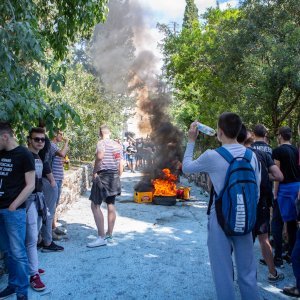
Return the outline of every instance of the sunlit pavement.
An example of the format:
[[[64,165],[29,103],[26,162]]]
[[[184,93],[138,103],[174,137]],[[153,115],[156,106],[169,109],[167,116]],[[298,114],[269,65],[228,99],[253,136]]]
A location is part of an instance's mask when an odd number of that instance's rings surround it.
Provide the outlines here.
[[[29,299],[137,299],[215,299],[215,294],[208,257],[206,242],[206,225],[207,221],[206,210],[208,199],[201,193],[201,189],[192,185],[191,195],[193,201],[187,202],[179,202],[174,206],[158,206],[150,204],[137,204],[133,202],[133,186],[141,179],[142,173],[132,173],[125,171],[122,177],[122,195],[118,199],[117,206],[118,214],[115,229],[113,242],[106,246],[92,249],[86,247],[87,243],[97,236],[88,198],[89,193],[81,197],[61,218],[60,223],[68,229],[68,238],[58,243],[65,247],[65,251],[60,253],[39,253],[40,267],[45,269],[46,273],[42,278],[47,286],[46,290],[40,293],[30,290]],[[267,282],[267,268],[258,264],[258,282],[262,299],[290,299],[280,293],[280,287],[289,284],[294,284],[291,266],[285,265],[283,271],[287,278],[277,285],[272,285]],[[3,276],[0,281],[0,288],[5,287],[7,278]],[[261,257],[257,243],[255,247],[257,260]],[[187,180],[181,179],[181,185],[188,185]],[[106,209],[104,204],[104,213],[106,217]]]

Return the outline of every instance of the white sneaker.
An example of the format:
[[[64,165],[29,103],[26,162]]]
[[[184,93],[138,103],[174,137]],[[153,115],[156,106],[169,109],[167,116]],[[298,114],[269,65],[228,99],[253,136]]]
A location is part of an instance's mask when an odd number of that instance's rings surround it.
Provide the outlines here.
[[[96,247],[105,246],[107,245],[107,243],[103,238],[99,237],[98,238],[91,242],[87,244],[87,247],[92,248]]]

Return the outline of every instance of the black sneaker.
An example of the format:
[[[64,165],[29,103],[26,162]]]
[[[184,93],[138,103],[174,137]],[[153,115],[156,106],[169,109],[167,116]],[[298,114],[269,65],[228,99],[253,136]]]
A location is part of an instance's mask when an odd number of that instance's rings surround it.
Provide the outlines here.
[[[259,263],[262,265],[267,266],[267,265],[266,261],[262,258],[263,259],[259,259]]]
[[[16,294],[15,289],[15,288],[9,286],[8,285],[5,289],[0,292],[0,300],[3,299],[5,299],[11,296]]]
[[[277,268],[284,268],[283,262],[282,258],[279,258],[275,257],[274,259],[274,263]]]
[[[38,250],[42,248],[43,248],[44,245],[43,240],[41,242],[37,243],[37,248]]]
[[[289,254],[285,254],[283,257],[283,259],[287,262],[285,263],[291,264],[291,256]]]
[[[43,245],[42,252],[60,252],[64,250],[64,248],[63,247],[56,244],[52,241],[50,245],[49,246]]]

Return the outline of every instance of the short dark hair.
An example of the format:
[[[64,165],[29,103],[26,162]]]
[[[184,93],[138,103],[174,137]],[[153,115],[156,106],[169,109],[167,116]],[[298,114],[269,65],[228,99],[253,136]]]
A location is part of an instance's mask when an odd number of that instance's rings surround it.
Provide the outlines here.
[[[226,136],[226,137],[231,138],[233,139],[237,137],[240,131],[242,126],[242,122],[240,117],[237,114],[229,112],[223,112],[219,117],[218,123],[218,127],[223,130],[223,131]]]
[[[6,121],[0,121],[0,133],[1,135],[5,133],[8,133],[12,138],[14,134],[14,133],[10,123]]]
[[[39,119],[39,122],[38,127],[42,127],[42,128],[46,127],[46,123],[45,120],[41,119]]]
[[[278,133],[279,134],[280,134],[285,141],[289,141],[291,139],[292,135],[292,131],[290,127],[286,126],[279,128]]]
[[[243,144],[247,138],[247,129],[245,125],[243,124],[242,123],[241,129],[237,137],[237,139],[238,143]]]
[[[262,124],[258,124],[254,127],[253,131],[254,135],[258,137],[265,137],[267,135],[268,131],[266,127]]]
[[[29,132],[29,138],[31,138],[33,133],[37,133],[44,134],[45,136],[45,132],[44,128],[38,127],[33,127]]]

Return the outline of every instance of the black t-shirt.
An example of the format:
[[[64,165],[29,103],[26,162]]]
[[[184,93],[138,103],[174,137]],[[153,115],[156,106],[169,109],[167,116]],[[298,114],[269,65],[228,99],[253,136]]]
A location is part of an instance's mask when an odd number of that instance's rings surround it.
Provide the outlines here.
[[[9,151],[0,151],[0,209],[8,208],[10,205],[17,197],[24,188],[26,184],[25,181],[25,173],[27,172],[34,171],[35,169],[34,159],[31,152],[23,146],[19,146],[14,149]],[[24,202],[19,208],[25,208],[25,202]]]
[[[256,149],[269,154],[270,157],[272,157],[272,148],[266,143],[262,141],[258,141],[254,142],[251,146],[251,148]]]
[[[51,143],[50,139],[46,136],[45,137],[45,143],[44,148],[39,151],[39,156],[43,162],[43,177],[46,177],[46,174],[50,174],[52,171],[51,165],[52,165],[51,149]]]
[[[300,180],[299,154],[298,150],[295,146],[286,144],[283,144],[276,148],[273,152],[273,158],[274,160],[278,160],[280,163],[280,168],[283,174],[284,178],[283,182],[281,183],[286,183],[299,182]]]
[[[256,154],[257,158],[260,163],[261,167],[261,173],[260,194],[260,200],[263,199],[269,207],[272,205],[272,200],[273,196],[272,189],[272,184],[269,179],[269,168],[275,164],[274,162],[268,153],[254,148],[251,148],[254,152]]]
[[[136,152],[137,152],[135,147],[133,145],[129,145],[131,146],[128,146],[126,150],[127,150],[128,154],[128,158],[131,159],[133,159]]]
[[[43,186],[42,181],[43,163],[41,159],[38,154],[32,153],[33,157],[34,157],[35,165],[35,189],[33,192],[33,193],[42,192],[42,188]]]

